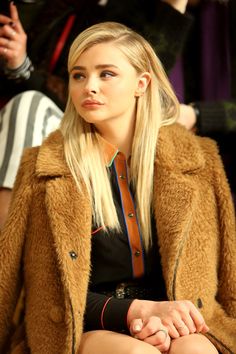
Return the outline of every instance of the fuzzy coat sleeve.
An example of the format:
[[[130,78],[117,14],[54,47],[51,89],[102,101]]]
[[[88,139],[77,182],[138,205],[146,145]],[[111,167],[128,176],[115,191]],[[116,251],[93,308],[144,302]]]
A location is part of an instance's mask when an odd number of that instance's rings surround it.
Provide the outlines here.
[[[4,353],[4,348],[12,327],[12,321],[15,308],[22,286],[22,274],[21,270],[22,266],[22,261],[24,242],[28,215],[31,205],[33,206],[31,198],[32,192],[32,175],[34,168],[34,163],[35,149],[26,151],[26,152],[22,158],[13,190],[12,200],[6,224],[0,234],[0,319],[0,353]]]
[[[218,271],[218,290],[217,299],[222,305],[228,315],[233,318],[236,318],[236,245],[236,236],[235,213],[232,196],[221,158],[214,158],[214,177],[218,208],[219,218],[218,216],[220,232],[220,265]]]

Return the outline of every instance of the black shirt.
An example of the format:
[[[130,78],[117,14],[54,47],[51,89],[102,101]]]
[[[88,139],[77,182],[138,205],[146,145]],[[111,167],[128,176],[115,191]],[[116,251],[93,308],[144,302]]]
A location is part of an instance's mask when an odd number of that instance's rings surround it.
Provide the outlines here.
[[[127,330],[126,318],[129,307],[133,299],[119,299],[108,296],[114,294],[118,284],[126,282],[145,289],[152,289],[153,296],[149,300],[162,300],[166,298],[165,287],[160,263],[160,259],[157,242],[157,235],[154,218],[152,218],[152,246],[149,251],[145,250],[143,245],[142,236],[137,217],[135,205],[134,194],[128,180],[127,163],[124,154],[120,152],[113,146],[101,138],[105,151],[106,160],[110,175],[110,179],[114,201],[121,228],[121,232],[109,229],[106,231],[101,227],[93,225],[92,233],[91,272],[85,319],[85,330],[102,329],[114,330],[118,331]]]

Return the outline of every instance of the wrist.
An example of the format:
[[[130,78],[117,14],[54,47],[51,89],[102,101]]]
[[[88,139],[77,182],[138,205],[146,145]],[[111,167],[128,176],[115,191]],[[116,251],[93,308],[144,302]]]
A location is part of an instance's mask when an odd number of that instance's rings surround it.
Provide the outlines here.
[[[24,63],[27,57],[27,56],[26,52],[23,56],[17,56],[17,58],[14,57],[13,59],[8,59],[7,61],[6,68],[9,70],[16,70],[21,67]]]
[[[154,311],[153,306],[156,302],[154,301],[144,300],[134,299],[130,305],[130,306],[127,313],[127,325],[129,329],[131,321],[138,318],[144,320],[148,318],[152,315]]]
[[[4,69],[4,73],[6,77],[10,80],[13,80],[17,82],[28,80],[31,74],[32,71],[33,73],[34,68],[32,63],[28,56],[26,56],[22,64],[17,68],[13,69],[6,67]]]

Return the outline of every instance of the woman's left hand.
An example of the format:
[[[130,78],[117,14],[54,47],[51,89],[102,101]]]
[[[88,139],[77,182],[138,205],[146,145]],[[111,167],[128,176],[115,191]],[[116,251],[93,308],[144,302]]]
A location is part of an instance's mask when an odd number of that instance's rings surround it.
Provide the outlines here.
[[[163,353],[168,351],[169,349],[171,340],[166,327],[162,325],[160,318],[156,316],[152,316],[143,322],[141,319],[135,319],[131,321],[130,326],[130,331],[131,335],[138,339],[150,344],[151,345],[156,347],[159,351]]]

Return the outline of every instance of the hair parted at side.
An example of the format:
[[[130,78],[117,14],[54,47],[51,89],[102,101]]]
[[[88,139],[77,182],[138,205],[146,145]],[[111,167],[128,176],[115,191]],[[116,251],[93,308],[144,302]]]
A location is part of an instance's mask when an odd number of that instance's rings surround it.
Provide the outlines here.
[[[129,62],[139,74],[148,71],[151,75],[151,79],[147,89],[143,95],[137,98],[136,122],[132,148],[132,154],[130,170],[130,176],[135,194],[135,200],[144,244],[147,249],[151,243],[151,219],[153,187],[154,163],[159,130],[161,126],[171,124],[175,121],[179,113],[179,104],[160,61],[150,44],[139,34],[122,24],[114,22],[103,22],[89,27],[77,36],[70,49],[68,61],[68,69],[69,75],[81,54],[93,46],[102,43],[110,43],[123,52]],[[64,146],[66,160],[79,189],[82,190],[82,184],[85,185],[92,204],[93,217],[96,224],[100,226],[119,229],[119,224],[112,196],[108,172],[99,146],[97,132],[92,124],[85,122],[78,114],[73,104],[69,93],[66,109],[61,124],[61,130],[64,137]]]

